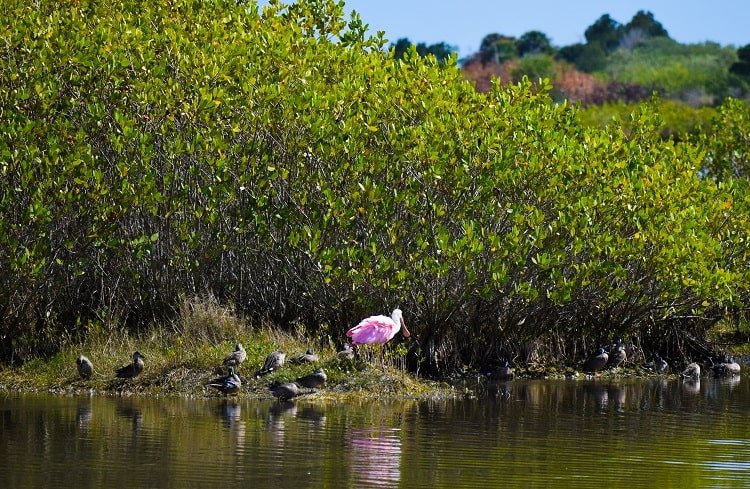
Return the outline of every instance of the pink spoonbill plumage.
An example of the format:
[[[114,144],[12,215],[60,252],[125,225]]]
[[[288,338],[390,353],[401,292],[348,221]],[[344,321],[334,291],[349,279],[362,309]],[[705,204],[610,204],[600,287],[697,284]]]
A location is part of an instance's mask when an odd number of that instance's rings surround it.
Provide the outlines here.
[[[391,317],[380,315],[372,316],[364,319],[357,325],[347,331],[346,335],[351,338],[351,342],[354,346],[362,344],[377,344],[382,345],[391,340],[400,329],[404,337],[409,337],[410,334],[404,323],[402,311],[396,307],[392,313]]]

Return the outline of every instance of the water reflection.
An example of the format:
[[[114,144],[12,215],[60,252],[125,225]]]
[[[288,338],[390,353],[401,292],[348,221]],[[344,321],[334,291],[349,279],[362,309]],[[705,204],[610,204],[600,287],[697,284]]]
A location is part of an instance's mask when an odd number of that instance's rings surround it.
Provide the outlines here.
[[[179,487],[233,485],[241,487],[432,487],[456,489],[463,487],[599,487],[603,480],[616,487],[683,487],[686,480],[695,486],[750,486],[750,425],[747,421],[750,382],[739,378],[716,379],[705,377],[696,382],[679,379],[556,381],[483,382],[479,398],[417,402],[361,403],[270,402],[245,399],[171,399],[84,397],[0,394],[0,487],[105,487],[112,489],[139,487]]]
[[[373,429],[354,429],[349,432],[350,464],[352,471],[353,482],[352,487],[367,487],[371,486],[390,487],[396,487],[400,481],[401,441],[399,428],[375,428]]]

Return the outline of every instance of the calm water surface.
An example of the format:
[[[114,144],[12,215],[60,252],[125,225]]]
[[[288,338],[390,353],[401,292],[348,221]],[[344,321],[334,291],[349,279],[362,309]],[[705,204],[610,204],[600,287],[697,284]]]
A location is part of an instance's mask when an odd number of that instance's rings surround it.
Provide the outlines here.
[[[75,488],[216,487],[229,484],[239,487],[433,487],[454,489],[464,487],[750,487],[750,381],[703,379],[698,383],[652,379],[645,381],[517,381],[483,386],[478,399],[424,402],[408,401],[355,404],[321,404],[306,398],[293,404],[250,400],[72,397],[0,392],[0,488]]]

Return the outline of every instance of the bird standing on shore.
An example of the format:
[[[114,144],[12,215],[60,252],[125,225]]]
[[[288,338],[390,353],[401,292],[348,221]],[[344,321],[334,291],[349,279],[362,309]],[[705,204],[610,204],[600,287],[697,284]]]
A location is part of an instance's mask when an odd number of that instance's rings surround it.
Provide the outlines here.
[[[346,335],[351,338],[351,344],[354,346],[362,344],[384,344],[394,337],[394,335],[401,329],[404,337],[409,337],[410,333],[404,323],[402,311],[397,308],[392,313],[391,317],[380,315],[372,316],[362,320],[359,324],[346,331]]]
[[[660,356],[657,356],[657,358],[655,362],[655,366],[656,370],[659,374],[663,374],[668,373],[669,369],[669,365],[665,359]]]
[[[282,383],[279,381],[274,381],[269,387],[269,389],[274,397],[275,397],[280,401],[287,401],[302,394],[301,386],[295,382]]]
[[[701,372],[700,365],[694,362],[689,364],[682,373],[683,377],[694,379],[699,379]]]
[[[115,374],[116,378],[127,379],[134,378],[138,376],[142,371],[144,367],[144,361],[145,357],[138,351],[133,352],[133,361],[131,364],[121,367],[117,369]]]
[[[87,380],[92,376],[94,368],[92,363],[86,356],[80,355],[76,360],[77,368],[79,375],[82,379]]]
[[[595,374],[600,370],[606,366],[609,358],[604,348],[599,348],[594,355],[590,357],[584,362],[583,369],[586,372]]]
[[[737,363],[733,357],[726,357],[724,362],[718,364],[713,367],[715,377],[732,377],[740,375],[741,366]]]
[[[313,363],[318,361],[319,359],[318,355],[313,352],[315,351],[311,348],[308,348],[305,353],[292,357],[288,362],[297,364],[302,363]]]
[[[327,376],[323,368],[318,368],[310,374],[297,378],[295,382],[301,387],[317,389],[323,386],[327,380]]]
[[[226,396],[230,394],[236,394],[240,389],[242,384],[239,376],[235,373],[235,369],[233,365],[228,366],[229,371],[228,375],[216,378],[209,382],[208,386],[216,389],[221,392]]]
[[[238,342],[235,346],[235,350],[228,354],[223,361],[223,365],[228,366],[238,366],[247,359],[247,354],[242,344]]]
[[[613,345],[613,347],[608,354],[608,358],[607,367],[616,368],[623,364],[627,360],[627,356],[624,344],[618,340],[618,342]]]
[[[286,355],[283,351],[278,350],[269,354],[266,358],[264,364],[261,368],[256,374],[256,376],[262,376],[267,374],[282,367],[285,361]]]

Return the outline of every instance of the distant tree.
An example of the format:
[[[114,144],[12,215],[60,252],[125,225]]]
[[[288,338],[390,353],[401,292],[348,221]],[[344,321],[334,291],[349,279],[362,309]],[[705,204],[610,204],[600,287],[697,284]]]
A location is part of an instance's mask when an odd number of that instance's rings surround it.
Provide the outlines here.
[[[661,23],[655,20],[653,15],[651,12],[640,10],[633,17],[629,23],[624,26],[624,32],[627,33],[631,31],[639,31],[647,37],[669,37],[667,30],[663,27]]]
[[[394,58],[398,59],[402,59],[405,55],[408,50],[412,45],[408,38],[399,38],[396,43],[391,45],[391,48],[394,52]]]
[[[506,36],[496,33],[492,33],[484,37],[480,45],[479,55],[482,63],[500,63],[514,58],[518,56],[518,50],[517,41],[514,37]]]
[[[550,55],[544,54],[529,54],[519,60],[518,66],[512,72],[513,80],[520,81],[523,76],[527,76],[531,81],[535,82],[543,77],[554,81],[556,74],[556,69],[554,61]]]
[[[456,47],[443,42],[427,45],[424,43],[417,44],[416,48],[419,55],[425,57],[431,53],[435,57],[439,64],[444,64],[449,59],[451,55],[457,51]]]
[[[611,18],[608,14],[604,14],[593,24],[587,28],[584,34],[588,44],[600,44],[606,53],[616,50],[619,45],[623,27],[620,23]]]
[[[456,48],[444,42],[429,45],[422,43],[415,45],[415,49],[420,56],[425,57],[431,53],[435,57],[439,64],[444,64],[455,51],[456,53]],[[393,50],[393,54],[396,59],[402,59],[406,53],[413,45],[408,38],[399,38],[395,44],[391,44],[390,48]]]
[[[539,31],[529,31],[520,36],[516,44],[517,46],[518,55],[522,57],[529,54],[549,54],[553,52],[553,49],[550,40],[547,35]]]
[[[585,45],[581,43],[576,43],[571,45],[565,46],[559,49],[558,50],[555,57],[560,60],[566,61],[572,64],[576,64],[578,59],[581,55],[585,47]]]
[[[604,69],[607,64],[607,54],[603,46],[599,42],[594,42],[596,43],[584,44],[574,64],[579,70],[590,73]]]
[[[729,69],[730,72],[750,82],[750,43],[737,50],[738,61],[732,64]]]

